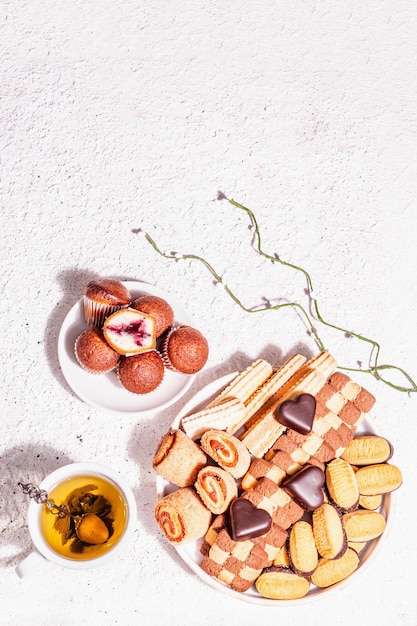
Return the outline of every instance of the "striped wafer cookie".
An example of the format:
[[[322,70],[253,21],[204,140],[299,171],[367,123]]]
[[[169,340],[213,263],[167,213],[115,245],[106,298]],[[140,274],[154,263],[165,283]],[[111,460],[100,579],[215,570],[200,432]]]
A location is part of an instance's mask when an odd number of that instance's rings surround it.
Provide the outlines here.
[[[235,432],[271,398],[302,366],[307,359],[303,356],[298,354],[294,354],[281,366],[261,385],[254,392],[245,403],[246,409],[246,420],[240,422],[233,426],[234,430],[230,430],[230,432]]]
[[[319,371],[322,377],[326,380],[330,374],[336,370],[337,365],[333,356],[326,352],[321,352],[308,361],[303,363],[281,387],[265,402],[260,411],[258,411],[249,418],[245,426],[248,430],[255,422],[259,421],[263,411],[267,412],[272,405],[275,408],[281,401],[282,393],[288,389],[288,387],[294,384],[307,372],[311,370]],[[293,357],[290,357],[289,362],[292,362]]]
[[[284,432],[285,428],[274,418],[274,412],[278,405],[284,401],[294,399],[299,395],[303,393],[315,395],[324,384],[329,371],[337,367],[334,359],[329,353],[322,353],[301,367],[298,371],[253,417],[253,422],[246,432],[240,438],[254,456],[263,456],[271,447],[279,436]],[[312,362],[313,367],[309,366]]]
[[[219,403],[225,398],[234,397],[246,403],[254,392],[270,377],[273,372],[273,367],[269,362],[263,359],[258,359],[234,378],[206,407],[210,407]]]
[[[182,418],[182,426],[186,434],[192,439],[198,439],[208,430],[214,428],[224,430],[229,430],[229,425],[240,421],[245,418],[246,412],[245,406],[242,401],[235,397],[227,397],[222,399],[219,403],[212,405]]]

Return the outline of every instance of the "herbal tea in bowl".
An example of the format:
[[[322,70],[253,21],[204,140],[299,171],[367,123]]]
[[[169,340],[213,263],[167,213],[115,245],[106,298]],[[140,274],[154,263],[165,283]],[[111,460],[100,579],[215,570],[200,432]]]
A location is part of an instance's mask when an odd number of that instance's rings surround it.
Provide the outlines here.
[[[46,559],[58,565],[74,569],[84,569],[104,565],[121,553],[133,533],[137,519],[136,503],[132,491],[124,479],[111,469],[95,463],[74,463],[60,468],[45,478],[39,486],[18,483],[22,490],[32,498],[28,512],[28,525],[30,534],[36,549],[18,564],[16,571],[19,577],[23,577],[38,568],[42,560]]]

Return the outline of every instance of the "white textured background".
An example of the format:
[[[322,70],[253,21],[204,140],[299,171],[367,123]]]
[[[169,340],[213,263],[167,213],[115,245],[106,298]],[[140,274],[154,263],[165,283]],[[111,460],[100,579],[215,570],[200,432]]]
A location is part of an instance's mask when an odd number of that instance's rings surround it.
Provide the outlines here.
[[[56,351],[57,332],[68,310],[81,297],[86,281],[93,275],[143,279],[167,290],[182,300],[210,342],[210,360],[184,399],[188,399],[207,382],[260,356],[279,362],[296,348],[309,355],[318,350],[294,310],[245,314],[199,263],[163,260],[133,229],[147,229],[163,250],[204,255],[248,307],[287,299],[305,302],[303,279],[295,272],[264,260],[252,249],[248,216],[216,196],[219,189],[255,211],[265,251],[309,270],[324,318],[381,342],[381,361],[405,368],[416,380],[417,102],[417,5],[413,0],[315,1],[190,1],[1,0],[0,5],[0,81],[1,393],[0,623],[6,626],[180,624],[191,626],[270,623],[353,624],[415,626],[417,622],[417,599],[415,591],[416,459],[416,395],[400,393],[364,374],[355,377],[378,397],[374,417],[395,448],[395,460],[404,472],[404,484],[397,493],[397,519],[379,559],[340,595],[300,608],[259,608],[222,596],[190,572],[161,538],[153,523],[154,479],[150,468],[155,446],[182,404],[143,419],[110,417],[81,402],[67,386],[60,371]],[[107,464],[125,475],[134,489],[139,509],[138,529],[127,553],[103,570],[78,573],[46,565],[38,576],[21,582],[13,567],[31,548],[26,525],[27,499],[15,489],[18,479],[39,480],[64,462],[91,460]],[[368,347],[320,327],[322,338],[343,366],[367,361]]]

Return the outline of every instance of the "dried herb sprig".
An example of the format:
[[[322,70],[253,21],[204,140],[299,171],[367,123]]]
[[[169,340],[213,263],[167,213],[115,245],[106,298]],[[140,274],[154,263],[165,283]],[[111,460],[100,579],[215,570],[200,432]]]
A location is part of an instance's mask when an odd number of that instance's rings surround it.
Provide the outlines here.
[[[271,255],[262,250],[260,229],[253,211],[233,199],[227,198],[223,193],[219,193],[218,199],[225,199],[232,205],[248,214],[254,230],[256,243],[255,248],[259,254],[270,261],[292,269],[304,275],[307,285],[306,292],[317,321],[325,326],[333,329],[342,333],[347,337],[354,337],[360,341],[370,344],[371,348],[369,365],[367,369],[339,366],[342,371],[359,372],[373,375],[376,379],[384,383],[397,391],[409,393],[417,391],[417,384],[409,374],[402,368],[394,365],[380,364],[379,359],[381,348],[380,344],[375,340],[327,321],[323,317],[320,312],[318,302],[313,293],[313,285],[311,277],[306,269],[281,259],[276,255]],[[195,254],[164,253],[149,234],[145,232],[145,237],[159,255],[168,259],[197,261],[204,265],[212,275],[217,283],[221,283],[226,292],[241,309],[248,313],[256,313],[268,310],[277,310],[288,307],[296,309],[304,317],[310,332],[313,336],[320,350],[325,351],[327,350],[312,319],[303,305],[298,302],[288,302],[265,306],[254,307],[250,308],[244,305],[234,292],[223,281],[222,277],[206,259]],[[387,370],[396,371],[402,375],[408,381],[409,386],[397,385],[386,378],[380,373]],[[142,232],[141,229],[134,229],[133,233]]]

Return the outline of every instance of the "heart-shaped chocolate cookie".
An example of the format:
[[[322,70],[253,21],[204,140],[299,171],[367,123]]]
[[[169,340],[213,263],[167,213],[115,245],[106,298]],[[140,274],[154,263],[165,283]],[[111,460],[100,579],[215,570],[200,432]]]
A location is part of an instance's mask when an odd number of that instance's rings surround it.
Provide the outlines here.
[[[272,523],[271,517],[267,511],[257,508],[248,500],[244,498],[237,498],[231,502],[229,510],[229,515],[232,539],[236,541],[241,541],[260,536],[269,531]]]
[[[274,414],[275,419],[288,428],[292,429],[301,434],[305,435],[311,432],[313,422],[316,408],[316,399],[311,395],[306,393],[300,395],[294,400],[286,400],[277,407]]]
[[[322,487],[325,480],[325,476],[323,471],[319,467],[311,465],[306,465],[294,475],[288,478],[283,482],[282,487],[288,494],[292,496],[295,501],[307,511],[312,511],[320,507],[324,500],[324,495]]]

